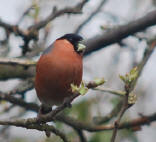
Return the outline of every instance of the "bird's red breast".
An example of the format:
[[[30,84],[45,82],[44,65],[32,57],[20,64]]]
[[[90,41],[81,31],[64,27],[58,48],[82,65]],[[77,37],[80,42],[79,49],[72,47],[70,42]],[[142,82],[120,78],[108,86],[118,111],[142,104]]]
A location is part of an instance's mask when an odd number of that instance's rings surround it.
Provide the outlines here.
[[[74,47],[68,40],[64,39],[60,39],[56,41],[49,47],[48,51],[43,54],[40,58],[37,64],[36,71],[35,87],[37,94],[38,97],[42,103],[50,106],[54,105],[58,105],[62,103],[66,97],[70,96],[71,94],[71,83],[75,84],[76,85],[80,85],[82,78],[82,56],[79,54],[75,52]]]

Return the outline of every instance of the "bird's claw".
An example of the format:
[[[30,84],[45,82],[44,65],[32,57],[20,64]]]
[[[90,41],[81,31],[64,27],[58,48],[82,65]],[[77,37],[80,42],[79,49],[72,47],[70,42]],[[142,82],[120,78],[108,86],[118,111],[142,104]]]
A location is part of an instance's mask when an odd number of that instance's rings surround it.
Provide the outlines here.
[[[46,136],[49,137],[50,137],[51,134],[50,131],[45,131]]]
[[[69,98],[65,98],[63,103],[66,107],[71,108],[72,106],[71,101],[70,103]]]

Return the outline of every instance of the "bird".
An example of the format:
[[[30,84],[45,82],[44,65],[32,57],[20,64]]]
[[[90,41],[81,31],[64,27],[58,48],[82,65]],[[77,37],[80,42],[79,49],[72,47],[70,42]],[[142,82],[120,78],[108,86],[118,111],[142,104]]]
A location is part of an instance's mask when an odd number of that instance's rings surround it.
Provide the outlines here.
[[[42,54],[39,59],[36,66],[35,87],[36,92],[41,104],[38,114],[39,116],[42,115],[46,114],[52,111],[52,107],[55,105],[57,106],[62,104],[66,99],[72,95],[71,83],[77,86],[81,85],[83,70],[83,56],[86,46],[82,43],[83,39],[82,36],[72,33],[68,33],[70,34],[66,34],[59,38],[54,41]]]

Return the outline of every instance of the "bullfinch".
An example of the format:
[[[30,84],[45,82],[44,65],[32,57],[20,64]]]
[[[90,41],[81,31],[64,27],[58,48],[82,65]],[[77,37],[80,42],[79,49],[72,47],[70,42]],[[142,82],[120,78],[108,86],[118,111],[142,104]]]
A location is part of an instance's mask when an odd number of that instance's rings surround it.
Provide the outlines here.
[[[79,86],[82,80],[82,74],[83,70],[82,57],[85,49],[85,45],[81,44],[83,39],[81,36],[74,34],[70,33],[72,34],[67,34],[59,38],[46,49],[41,56],[38,62],[37,63],[36,69],[35,86],[36,92],[38,97],[42,104],[39,111],[39,114],[45,114],[51,111],[53,105],[58,105],[62,104],[65,100],[67,98],[72,94],[71,88],[71,84],[73,84]]]

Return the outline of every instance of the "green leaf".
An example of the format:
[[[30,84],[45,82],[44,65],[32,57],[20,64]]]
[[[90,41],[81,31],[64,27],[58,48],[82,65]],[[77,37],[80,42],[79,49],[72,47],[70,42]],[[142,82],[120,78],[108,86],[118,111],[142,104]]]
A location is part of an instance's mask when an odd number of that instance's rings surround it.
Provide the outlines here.
[[[137,67],[133,67],[135,68],[131,69],[130,74],[135,74],[137,71]]]
[[[86,87],[80,87],[79,89],[79,93],[82,95],[84,95],[88,92],[88,88]]]
[[[120,78],[124,83],[129,84],[130,84],[137,78],[138,74],[138,70],[136,66],[135,68],[134,68],[129,72],[131,73],[126,73],[126,75],[125,76],[119,75]]]
[[[88,90],[87,86],[86,88],[84,82],[82,80],[80,87],[76,86],[78,85],[71,84],[71,88],[73,93],[75,92],[76,93],[77,92],[81,94],[81,95],[85,95],[88,91]]]
[[[97,86],[104,84],[106,81],[105,82],[104,78],[97,78],[93,80],[95,81],[93,82],[95,82]]]
[[[120,75],[119,74],[120,79],[125,83],[126,80],[124,76]]]
[[[78,92],[79,90],[79,89],[76,85],[75,86],[72,82],[71,87],[73,94],[74,92]]]

